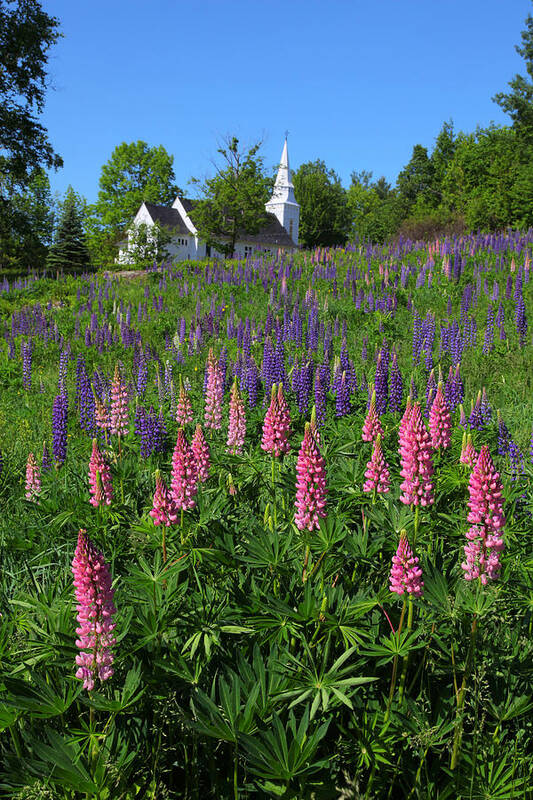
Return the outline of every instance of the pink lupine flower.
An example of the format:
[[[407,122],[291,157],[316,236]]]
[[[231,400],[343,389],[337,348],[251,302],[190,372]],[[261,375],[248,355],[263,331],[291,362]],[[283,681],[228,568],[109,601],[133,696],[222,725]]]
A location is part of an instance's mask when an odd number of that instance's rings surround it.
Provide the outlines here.
[[[444,396],[442,381],[439,381],[437,391],[430,410],[429,417],[429,428],[431,436],[431,444],[434,449],[442,448],[445,449],[449,447],[451,439],[451,417],[449,409]]]
[[[189,423],[193,421],[193,411],[190,398],[184,387],[182,378],[180,374],[179,383],[179,392],[176,413],[176,422],[181,426]]]
[[[196,502],[194,498],[197,493],[198,471],[198,466],[191,447],[188,443],[182,429],[179,429],[172,459],[171,490],[173,499],[179,509],[189,509],[194,507]]]
[[[463,435],[460,459],[460,463],[467,465],[473,468],[478,458],[478,454],[473,445],[471,433],[467,435],[465,431]]]
[[[489,579],[494,580],[500,576],[500,554],[504,547],[502,532],[505,522],[503,511],[502,485],[499,475],[496,471],[487,447],[483,446],[471,474],[469,484],[469,511],[467,519],[472,525],[466,535],[468,542],[464,548],[466,559],[461,565],[466,580],[479,579],[484,586]]]
[[[470,523],[484,525],[488,532],[496,532],[503,528],[505,521],[503,510],[502,485],[499,474],[495,468],[487,446],[483,446],[481,450],[474,468],[470,477],[469,486],[470,499],[468,504],[470,509],[467,519]]]
[[[40,469],[37,463],[33,452],[30,452],[27,459],[25,487],[26,491],[25,496],[27,500],[32,501],[38,504],[39,502],[38,498],[41,490],[41,482]]]
[[[399,424],[398,432],[399,444],[399,450],[400,456],[402,447],[405,443],[405,434],[410,418],[412,411],[412,402],[410,394],[407,399],[406,406],[401,420]]]
[[[229,410],[229,423],[227,445],[227,452],[234,454],[241,454],[246,432],[246,420],[244,404],[238,388],[236,379],[235,378],[231,391]]]
[[[371,399],[367,414],[362,429],[362,440],[368,442],[373,441],[378,434],[383,436],[383,433],[380,420],[376,410],[376,394],[373,390],[371,397]]]
[[[222,375],[218,361],[214,356],[212,348],[209,351],[207,365],[207,380],[204,423],[206,428],[218,430],[222,427],[222,409],[223,387]]]
[[[208,480],[210,465],[210,454],[209,447],[205,439],[201,425],[198,424],[192,439],[192,450],[197,464],[198,476],[198,480],[203,483]]]
[[[390,574],[390,591],[400,595],[405,594],[411,594],[415,597],[420,597],[423,592],[422,570],[419,565],[419,561],[418,557],[414,556],[408,542],[406,531],[402,530],[397,550],[392,559],[392,566]]]
[[[328,516],[325,508],[327,495],[325,462],[321,455],[315,439],[312,433],[310,424],[306,422],[304,437],[299,451],[296,468],[297,480],[296,479],[295,523],[299,530],[305,530],[312,531],[320,528],[319,519]]]
[[[98,396],[94,393],[95,407],[95,418],[96,426],[105,432],[109,430],[111,426],[111,420],[109,410],[106,405],[102,402]]]
[[[161,477],[159,470],[156,470],[156,487],[153,499],[153,506],[149,514],[152,518],[155,525],[163,525],[167,527],[177,522],[179,510],[169,490]]]
[[[111,387],[111,402],[110,425],[110,432],[115,435],[124,436],[129,432],[127,426],[129,413],[127,388],[121,377],[118,363],[115,368],[114,376]]]
[[[385,460],[382,450],[381,441],[381,436],[379,433],[374,441],[372,456],[371,460],[367,464],[367,468],[365,474],[366,480],[363,486],[363,492],[371,492],[375,491],[379,494],[383,493],[388,493],[390,489],[390,474],[388,465]]]
[[[278,388],[275,383],[272,387],[271,398],[271,402],[264,418],[261,448],[275,457],[279,457],[283,453],[287,453],[290,449],[289,437],[291,432],[291,422],[289,410],[283,394],[282,384],[280,383]]]
[[[401,464],[402,468],[400,473],[404,480],[400,486],[402,493],[399,498],[405,505],[426,506],[434,503],[432,476],[433,472],[432,453],[430,438],[422,419],[420,405],[415,402],[403,434],[403,443],[400,448]]]
[[[76,656],[77,671],[75,676],[84,682],[82,687],[90,691],[94,688],[97,677],[102,682],[110,678],[113,673],[112,665],[113,659],[112,646],[116,643],[112,632],[116,626],[112,619],[116,611],[113,601],[114,592],[109,569],[102,555],[87,536],[85,530],[81,529],[78,536],[78,541],[72,564],[73,580],[77,605],[77,619],[79,626],[76,630],[78,637],[75,644],[81,652]]]
[[[95,508],[102,504],[109,505],[111,504],[113,494],[110,467],[99,450],[97,440],[93,438],[93,444],[92,451],[89,463],[89,482],[91,497],[89,501]]]

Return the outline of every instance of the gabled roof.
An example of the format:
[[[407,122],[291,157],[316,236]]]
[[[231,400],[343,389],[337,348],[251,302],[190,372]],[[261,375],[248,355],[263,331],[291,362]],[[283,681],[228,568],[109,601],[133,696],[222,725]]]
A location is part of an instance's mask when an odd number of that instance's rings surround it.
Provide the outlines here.
[[[158,222],[163,226],[171,229],[173,232],[181,234],[190,234],[190,233],[177,209],[145,202],[144,204],[153,222]]]
[[[254,234],[250,234],[243,232],[239,232],[239,240],[252,243],[293,248],[297,248],[289,234],[281,224],[276,216],[270,213],[266,214],[268,221],[266,225],[262,227],[258,233]]]

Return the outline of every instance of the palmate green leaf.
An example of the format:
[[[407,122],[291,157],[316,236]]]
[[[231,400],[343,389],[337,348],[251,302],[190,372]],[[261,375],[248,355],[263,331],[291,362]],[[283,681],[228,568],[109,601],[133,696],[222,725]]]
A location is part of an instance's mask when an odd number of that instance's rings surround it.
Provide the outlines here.
[[[411,652],[426,646],[427,641],[417,641],[421,631],[415,630],[414,632],[404,631],[400,633],[392,633],[387,637],[380,637],[381,644],[367,644],[365,648],[360,651],[360,655],[378,658],[377,665],[381,666],[391,661],[396,657],[402,658],[406,656]]]
[[[84,792],[92,796],[96,796],[99,786],[91,780],[90,773],[85,765],[80,747],[77,743],[64,738],[57,732],[47,728],[45,732],[48,743],[34,740],[33,745],[33,758],[25,762],[29,774],[50,779],[53,784],[57,784],[78,792]]]
[[[238,675],[230,670],[228,677],[220,676],[213,681],[210,697],[200,689],[191,700],[191,707],[193,711],[193,720],[189,723],[201,734],[224,741],[236,742],[239,734],[246,733],[251,733],[256,730],[256,719],[257,713],[256,702],[259,695],[260,688],[257,684],[247,693]]]
[[[251,773],[258,776],[263,780],[288,784],[295,779],[313,774],[323,768],[327,762],[327,758],[315,759],[319,744],[325,736],[330,723],[330,718],[317,727],[311,724],[309,707],[307,707],[298,725],[292,711],[288,715],[288,723],[284,724],[278,714],[273,714],[271,726],[268,730],[261,730],[256,736],[241,735],[240,741],[246,751]]]
[[[81,699],[84,705],[103,711],[121,712],[136,705],[148,687],[146,686],[140,686],[141,676],[141,667],[138,665],[128,671],[121,690],[117,689],[113,691],[114,699],[110,699],[101,693],[93,690],[89,695],[83,694]]]
[[[13,678],[5,677],[3,681],[6,693],[2,697],[2,702],[6,705],[26,714],[35,719],[49,719],[60,715],[66,712],[81,693],[81,683],[73,683],[62,681],[58,690],[54,689],[53,685],[47,682],[37,673],[33,672],[31,682]]]

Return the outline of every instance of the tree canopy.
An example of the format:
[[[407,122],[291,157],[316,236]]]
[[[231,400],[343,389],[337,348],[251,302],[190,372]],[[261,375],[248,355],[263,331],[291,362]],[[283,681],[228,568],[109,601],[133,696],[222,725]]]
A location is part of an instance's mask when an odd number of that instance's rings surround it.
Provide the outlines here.
[[[125,230],[129,226],[142,203],[147,202],[163,205],[171,205],[179,191],[175,183],[175,176],[173,166],[173,158],[162,145],[150,147],[146,142],[140,140],[132,143],[123,142],[114,149],[109,160],[103,165],[99,182],[98,200],[92,208],[92,213],[89,223],[89,241],[94,262],[111,263],[116,255],[118,242]]]
[[[350,228],[350,220],[345,191],[338,176],[333,169],[329,169],[323,161],[319,159],[315,161],[302,164],[294,174],[293,179],[296,200],[300,205],[299,239],[302,247],[331,246],[344,244],[347,240]]]
[[[49,269],[67,271],[87,268],[90,264],[90,258],[83,229],[79,198],[72,187],[68,187],[64,201],[54,242],[48,254],[46,265]]]
[[[263,158],[259,153],[261,142],[256,143],[249,148],[239,149],[239,141],[234,135],[226,138],[224,145],[217,149],[220,159],[215,165],[216,172],[214,176],[203,180],[193,178],[192,182],[200,188],[203,196],[195,205],[191,213],[191,217],[199,233],[200,238],[209,246],[228,256],[234,255],[236,239],[244,234],[256,234],[267,221],[265,205],[269,198],[272,188],[272,180],[265,176],[263,168]]]
[[[524,133],[533,139],[533,17],[530,13],[526,19],[526,28],[521,34],[522,46],[515,46],[516,51],[524,59],[528,78],[518,74],[509,82],[510,92],[501,92],[495,95],[494,100],[511,118],[514,125],[520,133]]]

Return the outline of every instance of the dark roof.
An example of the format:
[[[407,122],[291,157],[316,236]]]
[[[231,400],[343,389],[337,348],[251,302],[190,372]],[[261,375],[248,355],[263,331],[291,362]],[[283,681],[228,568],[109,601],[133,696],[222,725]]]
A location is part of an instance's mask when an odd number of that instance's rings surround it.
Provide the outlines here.
[[[239,234],[239,240],[259,244],[295,248],[296,246],[289,234],[281,224],[275,215],[267,212],[268,223],[255,234],[250,234],[243,232]]]
[[[193,200],[180,197],[180,201],[187,214],[193,209],[197,202],[196,200]]]
[[[153,221],[158,222],[163,226],[170,228],[173,232],[181,234],[191,234],[191,231],[187,227],[177,209],[170,207],[156,205],[145,201],[145,205]]]

